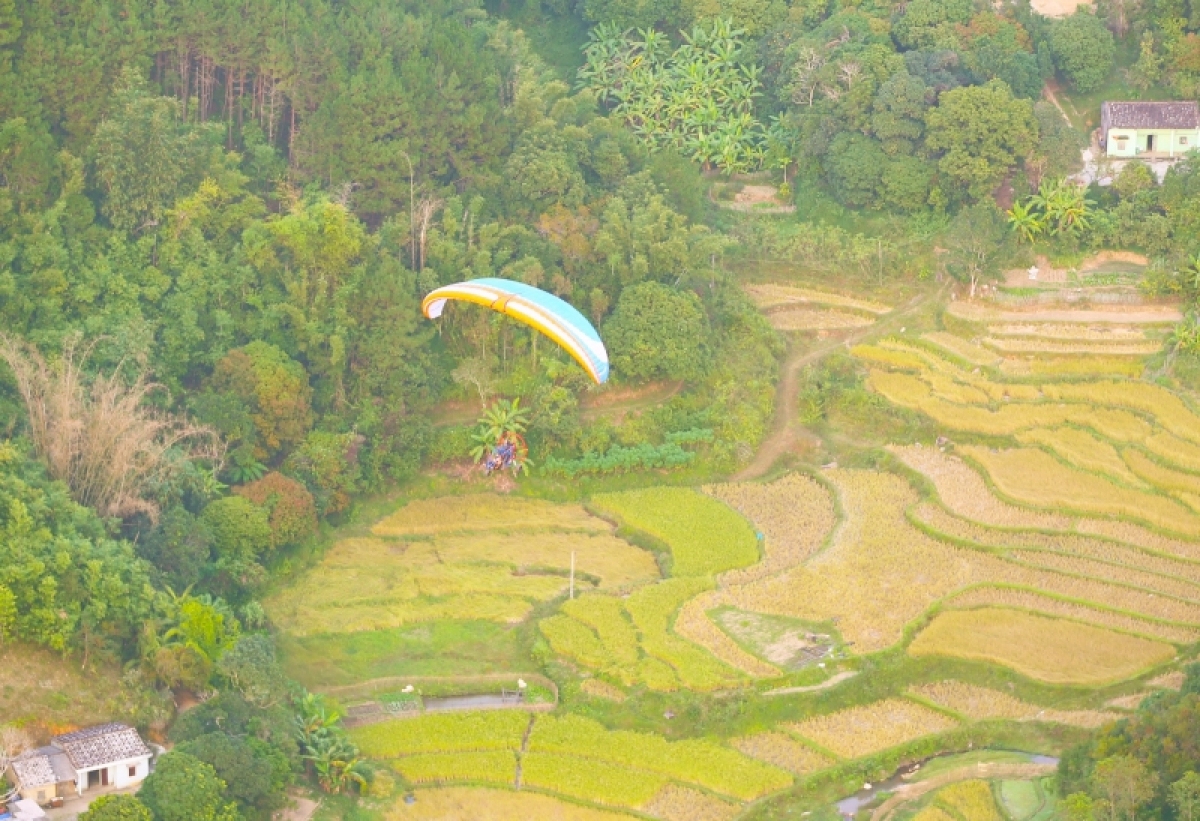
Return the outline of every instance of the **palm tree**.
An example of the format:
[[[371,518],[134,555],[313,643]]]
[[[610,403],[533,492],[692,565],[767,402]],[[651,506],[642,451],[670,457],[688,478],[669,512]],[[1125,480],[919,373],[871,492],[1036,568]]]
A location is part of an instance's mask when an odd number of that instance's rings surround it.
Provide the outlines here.
[[[481,462],[494,446],[509,434],[521,434],[526,430],[528,423],[528,411],[520,407],[520,397],[508,402],[500,400],[487,410],[479,420],[475,432],[471,435],[474,443],[471,453],[476,462]]]
[[[361,790],[367,783],[364,762],[357,747],[342,735],[327,735],[316,737],[308,753],[301,757],[311,762],[321,788],[332,795],[350,791],[351,785],[355,785]]]

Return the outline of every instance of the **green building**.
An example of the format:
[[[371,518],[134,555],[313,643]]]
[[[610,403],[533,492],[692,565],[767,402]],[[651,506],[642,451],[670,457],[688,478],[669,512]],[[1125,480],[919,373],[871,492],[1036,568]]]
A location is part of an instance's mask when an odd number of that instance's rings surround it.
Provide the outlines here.
[[[1101,115],[1100,144],[1108,157],[1122,158],[1163,159],[1182,155],[1200,145],[1200,107],[1195,101],[1185,102],[1103,102]]]

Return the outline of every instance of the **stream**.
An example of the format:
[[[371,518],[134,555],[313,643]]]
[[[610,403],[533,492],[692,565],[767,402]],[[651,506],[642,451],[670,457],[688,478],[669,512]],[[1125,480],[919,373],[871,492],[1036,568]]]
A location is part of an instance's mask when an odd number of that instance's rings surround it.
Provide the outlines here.
[[[888,779],[871,785],[837,802],[839,813],[845,818],[854,818],[861,809],[872,802],[878,794],[894,792],[898,787],[910,781],[912,776],[926,764],[938,758],[962,754],[960,753],[945,753],[902,766]],[[1055,757],[1021,751],[1002,751],[1019,753],[1028,757],[1028,763],[1039,764],[1057,765],[1058,761]]]

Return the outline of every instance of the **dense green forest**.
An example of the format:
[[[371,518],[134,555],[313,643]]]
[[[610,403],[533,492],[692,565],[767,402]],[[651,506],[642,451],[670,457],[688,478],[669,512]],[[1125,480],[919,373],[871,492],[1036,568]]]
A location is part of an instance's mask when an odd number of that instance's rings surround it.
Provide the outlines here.
[[[558,0],[501,2],[372,0],[0,0],[0,359],[0,616],[0,637],[46,646],[82,661],[125,664],[146,693],[137,722],[163,721],[162,687],[222,691],[171,729],[180,750],[143,800],[157,818],[171,818],[171,779],[194,790],[192,818],[267,817],[290,779],[306,772],[337,792],[366,781],[332,708],[285,688],[257,597],[323,527],[351,520],[355,506],[436,466],[469,458],[479,412],[520,398],[535,478],[564,495],[578,478],[655,468],[724,475],[748,461],[769,426],[784,343],[738,285],[739,268],[777,261],[870,288],[937,277],[975,284],[1040,252],[1066,259],[1102,248],[1136,248],[1152,258],[1149,289],[1200,299],[1200,159],[1181,161],[1160,184],[1146,166],[1131,164],[1110,187],[1077,188],[1061,180],[1079,170],[1086,132],[1042,95],[1048,80],[1083,102],[1100,93],[1187,99],[1200,90],[1200,5],[1193,0],[1106,0],[1057,21],[1035,14],[1025,1],[999,5],[971,0]],[[597,324],[610,347],[615,390],[668,383],[670,398],[622,421],[587,418],[583,404],[598,392],[568,358],[524,327],[483,310],[453,310],[436,325],[421,317],[420,298],[437,286],[485,275],[514,279],[561,295]],[[777,187],[787,214],[777,219],[725,210],[709,190],[732,175],[754,173]],[[1095,742],[1091,757],[1142,756],[1138,736],[1195,708],[1187,691]],[[1176,354],[1200,351],[1194,317],[1173,338]],[[1168,813],[1172,794],[1165,776],[1148,800]],[[291,730],[295,702],[306,731],[298,742]],[[1064,776],[1086,786],[1089,764]],[[230,782],[220,789],[200,761]]]

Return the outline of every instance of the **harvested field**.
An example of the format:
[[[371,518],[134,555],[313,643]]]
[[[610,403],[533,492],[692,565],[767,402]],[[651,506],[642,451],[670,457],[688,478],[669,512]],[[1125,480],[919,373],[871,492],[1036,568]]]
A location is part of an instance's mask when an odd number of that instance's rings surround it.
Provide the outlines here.
[[[833,638],[803,623],[783,616],[747,612],[735,609],[724,609],[715,616],[723,629],[757,654],[772,664],[787,668],[796,668],[815,663],[828,654],[833,644]]]
[[[1043,389],[1048,397],[1061,401],[1087,403],[1093,405],[1118,407],[1152,415],[1159,424],[1168,431],[1186,440],[1200,444],[1200,417],[1193,413],[1179,397],[1162,387],[1140,382],[1118,382],[1108,381],[1080,383],[1046,385]]]
[[[948,314],[967,321],[987,323],[1072,322],[1093,324],[1108,323],[1123,325],[1139,324],[1154,325],[1172,325],[1184,318],[1178,307],[1171,305],[1154,305],[1095,307],[1084,309],[1062,308],[1048,308],[1024,310],[1002,310],[993,308],[977,302],[956,301],[950,303],[946,310]]]
[[[1090,710],[1064,711],[1044,708],[1024,702],[1006,693],[955,680],[918,685],[912,690],[913,694],[972,720],[1005,719],[1057,723],[1088,728],[1094,728],[1121,717],[1110,712]]]
[[[1082,357],[1043,357],[1028,358],[1014,357],[1006,358],[1000,365],[1000,372],[1007,376],[1075,376],[1110,377],[1115,375],[1136,378],[1140,377],[1145,369],[1143,361],[1137,358],[1096,356]]]
[[[655,798],[643,807],[642,811],[664,821],[729,821],[741,811],[740,806],[701,791],[675,784],[669,784]]]
[[[1062,684],[1097,685],[1128,678],[1147,668],[1171,659],[1176,651],[1169,645],[1063,620],[1047,618],[1016,610],[986,608],[978,610],[942,612],[909,645],[909,654],[916,656],[950,656],[1000,664],[1036,680]]]
[[[798,775],[804,775],[833,766],[836,761],[797,741],[786,733],[769,731],[734,739],[730,742],[732,746],[747,755]]]
[[[766,314],[768,321],[773,328],[782,331],[799,331],[806,332],[828,330],[843,330],[867,327],[875,323],[872,318],[864,315],[829,309],[784,308],[771,311]]]
[[[786,725],[787,730],[812,741],[843,758],[849,759],[862,757],[930,735],[955,728],[959,724],[944,715],[905,699],[891,698]]]
[[[577,530],[592,532],[606,532],[611,529],[608,524],[590,515],[580,505],[555,503],[512,496],[486,493],[473,495],[414,500],[383,519],[371,529],[378,536],[398,537],[462,532],[528,530],[532,529]]]
[[[707,650],[724,663],[752,677],[768,678],[780,675],[781,671],[776,667],[763,661],[744,650],[724,632],[710,620],[707,611],[714,609],[724,601],[722,595],[714,590],[700,595],[684,604],[675,622],[675,631],[684,638]]]
[[[1173,690],[1177,691],[1181,689],[1186,679],[1186,675],[1181,671],[1172,671],[1152,679],[1147,683],[1150,687]]]
[[[754,564],[760,558],[754,531],[746,520],[724,503],[690,489],[673,487],[656,487],[647,489],[601,494],[592,500],[597,509],[620,520],[626,526],[643,531],[667,544],[673,557],[673,575],[680,576],[704,575]]]
[[[473,787],[449,787],[437,789],[416,789],[417,800],[412,806],[399,801],[384,814],[385,821],[513,821],[621,821],[633,821],[634,817],[626,814],[595,809],[532,792]]]
[[[1119,486],[1098,476],[1066,467],[1041,450],[1021,448],[996,452],[978,446],[962,446],[959,451],[982,465],[1000,493],[1009,498],[1036,508],[1072,510],[1087,514],[1135,519],[1160,529],[1193,536],[1200,536],[1200,518],[1179,503],[1158,495]]]
[[[820,549],[835,523],[835,512],[829,491],[813,479],[798,473],[791,473],[771,483],[733,483],[704,486],[703,491],[721,500],[750,520],[764,536],[764,560],[747,568],[727,572],[721,581],[726,584],[742,584],[797,566]]]
[[[892,307],[884,304],[838,294],[799,287],[774,284],[751,284],[744,287],[746,291],[760,308],[767,309],[783,305],[808,304],[847,308],[872,314],[883,314],[891,311]]]
[[[622,702],[626,700],[627,696],[625,692],[618,687],[600,679],[594,678],[590,678],[583,681],[581,685],[581,690],[587,695],[615,702]]]

